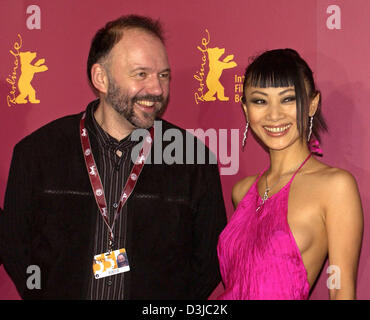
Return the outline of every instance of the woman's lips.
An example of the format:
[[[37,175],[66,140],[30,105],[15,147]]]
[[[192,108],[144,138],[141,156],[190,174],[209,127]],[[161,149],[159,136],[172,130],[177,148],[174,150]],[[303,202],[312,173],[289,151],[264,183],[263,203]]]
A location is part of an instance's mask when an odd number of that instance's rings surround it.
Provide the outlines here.
[[[274,137],[280,137],[286,134],[289,130],[291,126],[291,124],[285,124],[287,125],[273,126],[265,126],[263,127],[267,135]]]

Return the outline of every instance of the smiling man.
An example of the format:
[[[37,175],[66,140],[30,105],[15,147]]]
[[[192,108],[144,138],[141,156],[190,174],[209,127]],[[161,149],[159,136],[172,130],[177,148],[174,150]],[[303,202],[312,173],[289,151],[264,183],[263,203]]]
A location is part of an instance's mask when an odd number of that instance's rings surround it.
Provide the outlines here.
[[[84,112],[59,119],[41,128],[18,143],[14,150],[5,199],[5,206],[0,222],[0,255],[22,298],[51,299],[206,299],[220,281],[216,249],[218,236],[226,223],[226,216],[217,164],[184,164],[185,162],[171,164],[136,161],[131,161],[131,151],[141,143],[140,159],[152,156],[147,152],[154,149],[155,121],[160,121],[163,131],[177,129],[185,139],[187,132],[159,118],[168,105],[170,78],[170,68],[159,22],[145,17],[129,15],[108,23],[95,36],[91,45],[87,66],[88,77],[99,98],[89,104]],[[41,289],[28,289],[26,269],[30,265],[39,266],[41,274]],[[126,251],[129,268],[117,268],[113,256]],[[137,143],[131,136],[135,129],[148,129],[151,134]],[[195,139],[193,150],[183,149],[183,158],[186,159],[186,152],[196,152],[199,141]],[[160,147],[162,152],[171,142],[164,140]]]
[[[104,29],[97,33],[93,41],[88,62],[88,75],[93,86],[100,92],[100,102],[95,112],[95,117],[100,126],[115,138],[120,141],[136,128],[150,128],[158,116],[163,113],[168,103],[170,76],[170,68],[159,25],[153,25],[150,30],[132,26],[118,26],[110,31],[111,41],[116,42],[111,50],[101,57],[96,52],[99,48],[100,42],[105,41],[104,37],[108,37]]]

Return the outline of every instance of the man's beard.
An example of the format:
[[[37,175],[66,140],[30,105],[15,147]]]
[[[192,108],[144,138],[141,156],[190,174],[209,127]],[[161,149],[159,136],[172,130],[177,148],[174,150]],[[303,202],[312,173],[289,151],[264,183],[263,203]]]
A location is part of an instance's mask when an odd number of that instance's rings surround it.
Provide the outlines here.
[[[156,96],[154,95],[137,95],[133,97],[129,97],[128,95],[123,92],[122,88],[120,88],[111,76],[108,76],[108,80],[109,82],[107,94],[105,99],[113,108],[117,112],[122,116],[132,125],[137,128],[149,128],[154,125],[154,120],[158,117],[163,114],[168,104],[168,97],[164,99],[163,95]],[[150,113],[142,112],[144,119],[138,117],[134,110],[134,104],[140,100],[144,100],[148,101],[155,102],[154,108],[156,108],[155,112]],[[160,103],[158,107],[158,102]]]

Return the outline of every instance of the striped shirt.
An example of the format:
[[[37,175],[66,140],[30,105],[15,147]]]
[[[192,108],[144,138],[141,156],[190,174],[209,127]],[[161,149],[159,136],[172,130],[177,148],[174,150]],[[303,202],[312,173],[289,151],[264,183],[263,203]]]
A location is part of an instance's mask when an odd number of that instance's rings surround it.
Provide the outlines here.
[[[94,150],[94,155],[98,152],[99,160],[98,169],[103,186],[108,209],[108,218],[110,227],[112,227],[113,221],[123,188],[131,170],[133,165],[131,158],[131,151],[133,147],[137,142],[131,141],[130,135],[119,142],[102,129],[96,121],[94,115],[95,108],[91,108],[91,114],[87,116],[86,126],[90,134],[94,135],[98,143],[98,150]],[[124,299],[124,279],[125,273],[121,273],[99,279],[95,279],[91,270],[91,279],[89,283],[87,299],[96,300],[120,300]],[[94,255],[104,253],[108,251],[109,230],[104,222],[99,210],[97,208],[96,217],[96,231],[94,240]],[[127,207],[124,206],[118,216],[113,230],[114,236],[114,241],[113,250],[126,248]],[[121,156],[117,156],[117,151],[123,152]],[[131,257],[128,257],[129,262]]]

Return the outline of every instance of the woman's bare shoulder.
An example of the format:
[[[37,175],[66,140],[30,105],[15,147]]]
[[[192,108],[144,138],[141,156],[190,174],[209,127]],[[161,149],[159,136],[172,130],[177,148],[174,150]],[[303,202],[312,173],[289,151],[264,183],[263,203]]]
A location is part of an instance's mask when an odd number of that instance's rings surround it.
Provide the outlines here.
[[[243,198],[255,181],[258,176],[259,175],[254,175],[252,176],[248,176],[240,180],[233,186],[232,191],[232,200],[235,208],[236,208],[238,204]]]
[[[352,201],[358,201],[358,197],[359,193],[357,183],[355,178],[349,171],[339,168],[329,166],[323,163],[319,162],[316,168],[313,172],[311,181],[307,181],[310,185],[314,185],[318,186],[321,196],[324,201],[327,205],[336,207],[337,205],[342,204],[347,200]]]
[[[317,165],[315,166],[315,170],[313,170],[313,174],[314,178],[321,182],[320,185],[324,186],[325,189],[332,190],[336,190],[342,188],[357,188],[356,180],[352,174],[348,171],[344,169],[333,167],[321,162],[317,161]]]

